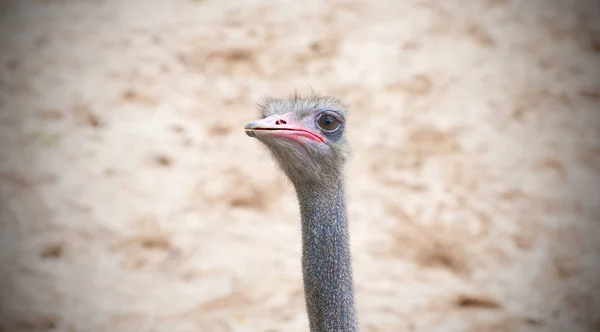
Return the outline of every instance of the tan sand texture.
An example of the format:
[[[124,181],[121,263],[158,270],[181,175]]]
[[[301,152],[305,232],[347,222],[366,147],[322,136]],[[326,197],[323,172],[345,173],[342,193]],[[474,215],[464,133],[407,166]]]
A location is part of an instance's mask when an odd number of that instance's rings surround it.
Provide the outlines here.
[[[305,1],[211,0],[13,0],[0,3],[0,267],[0,331],[133,332],[308,331],[301,276],[299,212],[294,190],[258,141],[244,135],[243,125],[257,117],[256,104],[263,96],[315,91],[338,97],[350,106],[347,134],[354,152],[347,169],[348,202],[357,301],[362,331],[478,331],[600,331],[600,18],[600,1],[516,0]]]

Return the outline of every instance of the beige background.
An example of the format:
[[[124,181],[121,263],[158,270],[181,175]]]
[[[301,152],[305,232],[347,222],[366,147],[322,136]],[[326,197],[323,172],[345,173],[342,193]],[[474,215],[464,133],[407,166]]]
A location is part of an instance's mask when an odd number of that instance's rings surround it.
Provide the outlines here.
[[[351,106],[348,133],[354,155],[348,167],[348,194],[357,299],[363,331],[596,331],[600,329],[600,92],[600,5],[598,1],[487,0],[284,1],[92,0],[14,1],[1,3],[0,179],[2,331],[308,331],[300,272],[300,229],[294,191],[256,140],[244,136],[243,125],[257,116],[255,104],[265,95],[317,91],[339,97]]]

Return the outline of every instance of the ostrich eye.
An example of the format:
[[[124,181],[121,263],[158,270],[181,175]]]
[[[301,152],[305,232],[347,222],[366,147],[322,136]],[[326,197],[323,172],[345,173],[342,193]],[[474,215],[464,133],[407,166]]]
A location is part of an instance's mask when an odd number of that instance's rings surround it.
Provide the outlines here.
[[[336,130],[339,126],[339,122],[334,116],[327,114],[323,114],[325,115],[320,116],[318,120],[318,124],[320,128],[326,131],[332,131]]]

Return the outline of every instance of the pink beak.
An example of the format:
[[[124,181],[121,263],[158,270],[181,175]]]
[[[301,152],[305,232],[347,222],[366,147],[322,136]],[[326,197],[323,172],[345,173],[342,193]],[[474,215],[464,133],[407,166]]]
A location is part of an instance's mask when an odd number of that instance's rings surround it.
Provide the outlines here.
[[[251,137],[263,136],[280,137],[294,140],[301,143],[303,138],[306,138],[318,143],[326,142],[323,136],[317,132],[306,128],[292,118],[292,113],[284,113],[286,114],[272,116],[259,120],[248,123],[244,128],[247,135]]]

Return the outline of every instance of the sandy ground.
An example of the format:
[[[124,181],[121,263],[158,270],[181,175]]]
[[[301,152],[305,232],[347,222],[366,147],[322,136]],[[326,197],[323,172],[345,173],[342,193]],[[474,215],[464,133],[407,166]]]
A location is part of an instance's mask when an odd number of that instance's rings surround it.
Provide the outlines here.
[[[600,331],[600,12],[599,1],[487,0],[284,1],[92,0],[14,1],[0,4],[2,47],[0,93],[1,331],[211,331],[308,331],[301,281],[299,216],[294,191],[258,142],[245,136],[242,125],[256,117],[256,104],[264,95],[317,91],[339,97],[351,106],[348,133],[354,155],[348,167],[348,196],[357,297],[362,331]]]

